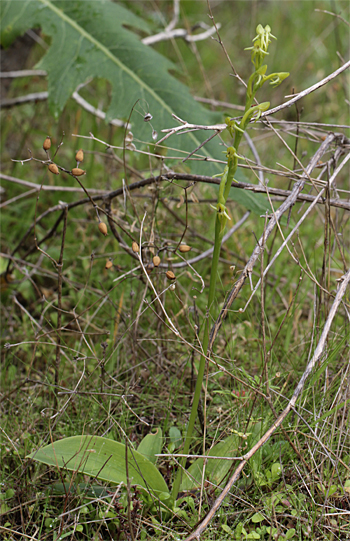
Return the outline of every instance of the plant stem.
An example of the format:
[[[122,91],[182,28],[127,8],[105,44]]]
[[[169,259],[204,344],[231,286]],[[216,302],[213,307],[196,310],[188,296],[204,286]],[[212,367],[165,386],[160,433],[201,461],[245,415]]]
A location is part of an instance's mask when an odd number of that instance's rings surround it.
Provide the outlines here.
[[[206,320],[204,336],[202,346],[204,354],[201,356],[199,366],[194,395],[183,451],[183,454],[188,454],[195,422],[196,420],[201,391],[204,375],[206,363],[206,356],[209,342],[210,320],[214,310],[214,302],[216,286],[217,274],[218,265],[222,239],[224,234],[224,230],[217,213],[215,228],[215,240],[210,279],[210,283],[208,299],[208,316]],[[172,496],[174,501],[176,500],[180,487],[182,475],[182,471],[185,467],[187,457],[183,457],[180,462],[180,466],[177,472],[172,491]]]
[[[238,157],[237,153],[244,131],[252,118],[256,113],[258,117],[269,106],[268,102],[252,107],[256,92],[266,80],[270,80],[274,77],[281,82],[289,74],[272,74],[266,78],[266,66],[262,65],[269,44],[272,36],[270,26],[263,27],[258,24],[257,31],[258,35],[254,39],[255,45],[249,49],[253,50],[252,59],[255,69],[249,80],[247,88],[245,110],[239,126],[228,118],[228,128],[232,137],[235,130],[234,146],[227,149],[227,162],[220,185],[217,206],[215,229],[215,240],[210,279],[210,284],[208,300],[208,315],[205,326],[205,332],[202,345],[202,354],[200,360],[195,391],[183,451],[184,456],[188,454],[195,422],[197,414],[207,357],[210,352],[208,352],[210,321],[214,314],[214,304],[219,256],[226,223],[228,216],[225,206],[238,165]],[[186,463],[186,456],[181,459],[172,490],[172,499],[176,500],[180,488],[182,473]]]

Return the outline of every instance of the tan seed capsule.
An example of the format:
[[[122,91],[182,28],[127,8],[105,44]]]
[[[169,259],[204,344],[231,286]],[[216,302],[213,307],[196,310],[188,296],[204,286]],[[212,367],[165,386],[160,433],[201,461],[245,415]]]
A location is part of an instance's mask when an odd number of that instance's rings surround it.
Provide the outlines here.
[[[71,171],[74,176],[80,176],[86,174],[86,171],[79,168],[73,168],[72,171]]]
[[[100,232],[105,236],[107,236],[108,231],[107,226],[104,222],[100,222],[98,226]]]
[[[158,267],[161,261],[159,255],[158,257],[157,255],[153,257],[153,263],[155,267]]]
[[[132,249],[134,253],[138,253],[139,251],[139,246],[134,240],[132,244]]]
[[[179,247],[179,251],[183,253],[189,252],[191,249],[191,247],[187,245],[180,245]]]
[[[84,154],[82,149],[81,149],[77,151],[75,158],[77,162],[82,162],[84,158]]]
[[[59,170],[56,164],[52,163],[48,166],[49,171],[53,173],[54,174],[58,175],[59,174]]]
[[[46,151],[50,149],[51,145],[51,138],[48,136],[47,136],[43,144],[43,149]]]
[[[107,269],[107,270],[111,268],[113,265],[113,263],[109,258],[106,262],[105,269]]]
[[[170,280],[175,280],[175,274],[170,270],[169,269],[166,273],[167,278]]]

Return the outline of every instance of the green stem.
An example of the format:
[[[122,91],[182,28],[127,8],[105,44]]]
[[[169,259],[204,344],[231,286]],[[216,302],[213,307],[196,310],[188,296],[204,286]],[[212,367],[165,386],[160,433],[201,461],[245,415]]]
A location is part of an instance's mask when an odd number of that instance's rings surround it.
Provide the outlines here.
[[[209,313],[206,320],[204,337],[202,345],[203,351],[206,355],[209,343],[210,317],[214,311],[214,303],[218,265],[222,239],[224,232],[218,213],[216,217],[215,234],[215,240],[210,279],[210,283],[208,301],[208,309]],[[189,451],[193,431],[197,415],[198,407],[200,398],[206,363],[206,357],[202,354],[200,360],[194,395],[183,451],[183,454],[187,455]],[[182,471],[185,467],[187,457],[183,457],[180,461],[180,466],[177,471],[177,473],[172,490],[172,497],[175,502],[180,488],[182,476]]]

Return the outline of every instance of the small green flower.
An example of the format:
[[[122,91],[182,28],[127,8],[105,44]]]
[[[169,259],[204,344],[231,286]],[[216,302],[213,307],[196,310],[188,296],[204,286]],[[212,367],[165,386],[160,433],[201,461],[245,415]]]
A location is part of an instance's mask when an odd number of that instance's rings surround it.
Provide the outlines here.
[[[268,79],[270,79],[270,85],[273,85],[271,86],[276,87],[282,83],[284,79],[286,79],[289,75],[289,73],[287,72],[279,72],[281,73],[276,73],[269,75],[271,76],[266,77],[266,81]]]

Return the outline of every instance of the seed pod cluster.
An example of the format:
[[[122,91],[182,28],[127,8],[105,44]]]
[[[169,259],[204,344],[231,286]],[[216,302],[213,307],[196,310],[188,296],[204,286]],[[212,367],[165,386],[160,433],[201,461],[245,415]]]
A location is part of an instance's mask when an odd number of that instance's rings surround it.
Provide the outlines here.
[[[139,244],[138,246],[137,242],[133,241],[132,245],[132,249],[134,253],[138,253],[139,251]]]
[[[48,168],[50,172],[57,175],[59,174],[59,170],[56,164],[52,163],[50,164],[49,164]]]
[[[180,245],[179,247],[179,251],[183,253],[186,253],[190,251],[191,249],[192,248],[188,245],[183,244],[185,245]]]
[[[100,222],[98,226],[100,232],[105,236],[107,236],[108,232],[107,226],[104,222]]]
[[[46,152],[47,151],[51,148],[51,138],[48,136],[47,136],[43,144],[43,148]]]
[[[105,267],[105,269],[110,270],[108,269],[112,268],[113,264],[112,260],[110,259],[109,258],[106,262]]]
[[[153,261],[154,267],[158,267],[161,261],[159,256],[157,255],[153,257]]]
[[[81,176],[87,173],[86,172],[86,171],[79,168],[73,168],[72,171],[71,171],[74,176]]]
[[[175,280],[175,278],[176,278],[174,273],[170,270],[169,269],[166,273],[167,278],[170,280]]]

